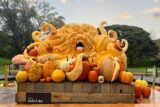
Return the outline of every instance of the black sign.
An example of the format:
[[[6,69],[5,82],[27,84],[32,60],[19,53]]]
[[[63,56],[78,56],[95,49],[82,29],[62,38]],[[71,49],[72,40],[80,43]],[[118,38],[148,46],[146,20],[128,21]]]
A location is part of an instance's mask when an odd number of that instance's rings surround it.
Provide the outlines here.
[[[26,104],[51,104],[51,93],[26,93]]]

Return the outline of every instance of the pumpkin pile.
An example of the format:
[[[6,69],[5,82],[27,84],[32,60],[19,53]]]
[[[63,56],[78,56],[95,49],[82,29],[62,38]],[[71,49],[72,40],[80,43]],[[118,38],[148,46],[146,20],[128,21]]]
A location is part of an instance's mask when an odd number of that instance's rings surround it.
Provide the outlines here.
[[[102,26],[108,23],[104,21],[100,23],[99,28],[101,33],[99,36],[97,29],[91,25],[85,24],[79,24],[75,23],[69,24],[64,25],[62,28],[56,29],[53,25],[49,24],[45,24],[41,27],[41,31],[35,31],[31,34],[34,41],[35,42],[26,47],[24,51],[24,55],[29,61],[25,66],[23,71],[17,74],[16,78],[18,82],[24,82],[28,81],[33,82],[63,82],[64,80],[75,81],[88,81],[92,83],[99,82],[99,83],[108,82],[113,82],[118,80],[122,83],[126,84],[130,84],[133,80],[133,74],[129,72],[126,72],[127,64],[127,58],[125,53],[128,48],[128,44],[127,40],[123,39],[122,40],[118,40],[116,32],[112,30],[106,31]],[[43,37],[45,33],[45,38],[41,39],[42,35]],[[113,38],[110,36],[113,35]]]

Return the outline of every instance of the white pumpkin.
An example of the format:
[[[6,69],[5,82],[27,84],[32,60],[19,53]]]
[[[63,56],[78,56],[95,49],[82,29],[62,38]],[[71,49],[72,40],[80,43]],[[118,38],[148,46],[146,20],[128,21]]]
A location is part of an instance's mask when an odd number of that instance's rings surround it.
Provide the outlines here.
[[[98,78],[98,82],[100,83],[104,83],[104,78],[101,74]]]
[[[69,64],[71,65],[77,61],[73,58],[70,58],[68,61]]]
[[[69,71],[69,67],[70,65],[68,61],[62,61],[60,65],[60,69],[66,72],[68,72]]]

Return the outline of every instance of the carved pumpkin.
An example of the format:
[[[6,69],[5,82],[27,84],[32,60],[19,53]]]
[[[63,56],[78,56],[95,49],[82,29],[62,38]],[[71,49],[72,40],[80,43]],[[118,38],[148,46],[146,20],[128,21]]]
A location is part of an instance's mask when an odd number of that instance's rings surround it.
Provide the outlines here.
[[[87,79],[88,75],[89,72],[91,67],[90,68],[90,64],[88,60],[85,60],[81,63],[83,63],[83,69],[81,74],[78,80],[78,81],[82,81]]]
[[[46,79],[49,75],[50,77],[52,73],[55,69],[52,61],[50,59],[46,62],[45,63],[43,66],[43,78],[45,78]]]
[[[113,82],[117,80],[119,73],[120,66],[119,65],[117,61],[110,59],[108,59],[104,61],[103,62],[101,66],[101,70],[100,68],[102,76],[104,76],[104,80],[107,82]]]
[[[135,96],[136,98],[140,98],[142,94],[142,90],[141,86],[137,85],[135,85],[134,92],[135,92]]]
[[[145,87],[143,88],[142,89],[142,93],[143,97],[148,98],[150,97],[151,92],[151,88],[149,87]]]
[[[129,83],[133,82],[133,74],[130,72],[129,72],[124,71],[120,72],[119,78],[120,82],[127,84],[129,84]]]
[[[28,79],[28,73],[24,71],[19,71],[16,76],[16,80],[19,82],[26,82]]]
[[[65,73],[61,70],[60,69],[56,69],[52,74],[52,80],[55,82],[61,82],[65,80]]]
[[[89,82],[93,83],[97,82],[98,78],[98,73],[96,71],[92,70],[90,72],[89,70],[88,78]]]

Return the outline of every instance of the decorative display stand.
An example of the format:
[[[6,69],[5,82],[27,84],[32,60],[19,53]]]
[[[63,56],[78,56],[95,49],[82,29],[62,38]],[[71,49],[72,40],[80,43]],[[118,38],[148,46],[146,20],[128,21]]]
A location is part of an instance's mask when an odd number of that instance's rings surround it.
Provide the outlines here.
[[[35,93],[39,94],[44,93],[48,93],[52,96],[48,100],[52,101],[49,103],[134,103],[135,101],[134,88],[135,87],[131,85],[127,85],[119,83],[103,83],[101,84],[97,83],[79,82],[72,82],[54,83],[39,83],[41,82],[35,83],[28,82],[24,83],[18,83],[18,86],[16,96],[16,102],[19,103],[27,103],[27,93],[33,94],[34,95]],[[39,100],[37,99],[32,99],[34,104],[35,103],[34,100]]]

